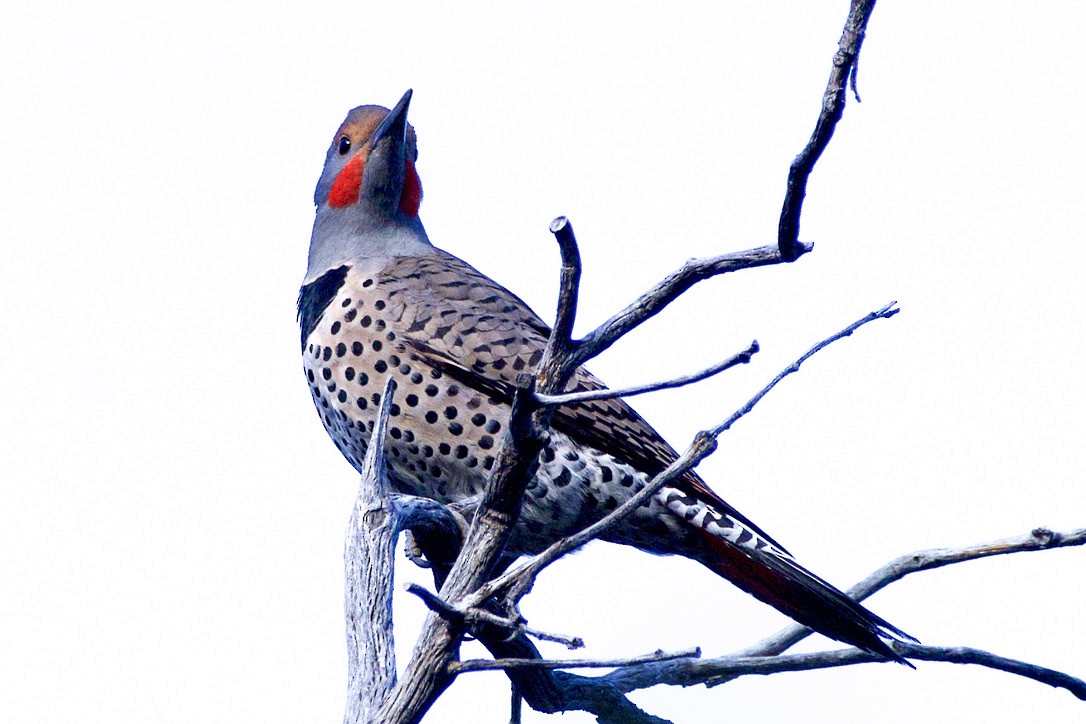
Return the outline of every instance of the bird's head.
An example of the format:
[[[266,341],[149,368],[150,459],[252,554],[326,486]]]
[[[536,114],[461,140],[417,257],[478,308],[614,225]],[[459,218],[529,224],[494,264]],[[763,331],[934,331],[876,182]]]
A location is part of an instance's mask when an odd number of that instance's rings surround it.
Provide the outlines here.
[[[422,195],[421,186],[415,167],[417,152],[415,131],[407,122],[407,112],[413,91],[408,90],[392,110],[373,105],[360,106],[351,110],[335,134],[327,153],[323,172],[315,190],[314,204],[347,212],[356,211],[391,218],[400,213],[408,217],[417,217]]]
[[[432,249],[418,215],[422,194],[421,184],[415,168],[417,150],[414,130],[407,122],[407,113],[412,91],[408,90],[391,110],[370,104],[352,109],[333,137],[314,196],[317,211],[309,253],[308,278],[356,259],[427,253]]]

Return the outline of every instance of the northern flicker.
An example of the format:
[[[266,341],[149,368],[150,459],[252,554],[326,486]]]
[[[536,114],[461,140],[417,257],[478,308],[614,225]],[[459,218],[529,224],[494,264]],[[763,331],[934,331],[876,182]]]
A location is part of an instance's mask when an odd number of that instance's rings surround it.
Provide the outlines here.
[[[521,299],[462,260],[432,245],[418,216],[422,195],[414,130],[407,122],[410,90],[391,111],[377,105],[354,108],[333,137],[315,193],[316,216],[308,257],[308,269],[298,302],[304,370],[321,420],[339,450],[356,469],[361,468],[384,380],[391,373],[399,383],[391,413],[388,446],[390,484],[399,492],[432,498],[447,504],[466,503],[482,492],[510,412],[511,391],[519,373],[535,369],[550,329]],[[804,568],[779,544],[707,487],[692,471],[608,532],[604,539],[661,555],[675,554],[691,558],[794,619],[830,637],[907,664],[881,639],[908,636]],[[521,516],[505,552],[529,555],[599,519],[633,494],[678,455],[625,401],[614,399],[559,408],[524,499]],[[604,385],[583,368],[574,376],[570,388],[593,389]]]

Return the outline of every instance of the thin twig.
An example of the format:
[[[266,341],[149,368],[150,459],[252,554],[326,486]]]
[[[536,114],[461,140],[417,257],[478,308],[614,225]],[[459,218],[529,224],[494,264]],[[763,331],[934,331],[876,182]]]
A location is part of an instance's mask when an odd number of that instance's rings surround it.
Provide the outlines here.
[[[696,659],[702,655],[699,647],[689,649],[675,652],[656,651],[652,654],[636,657],[601,660],[573,659],[563,660],[525,659],[470,660],[450,663],[450,669],[457,673],[463,673],[472,671],[505,670],[519,668],[568,669],[573,668],[611,668],[633,666],[644,664],[681,659]]]
[[[850,335],[860,327],[877,319],[887,319],[897,314],[901,310],[895,308],[896,300],[858,320],[844,329],[818,343],[779,374],[767,385],[731,416],[717,427],[709,432],[715,437],[727,430],[736,422],[751,411],[758,402],[774,387],[786,377],[798,371],[805,361],[832,343]]]
[[[689,385],[711,377],[735,366],[748,363],[759,350],[759,344],[755,339],[747,349],[698,372],[669,380],[620,389],[610,389],[590,390],[552,395],[536,394],[536,401],[543,405],[557,406],[590,401],[626,397]]]
[[[534,638],[562,644],[571,650],[583,648],[585,644],[582,637],[545,632],[527,626],[523,620],[505,618],[480,608],[473,607],[463,610],[446,602],[438,595],[418,584],[411,582],[404,585],[406,591],[419,597],[431,610],[448,619],[465,622],[469,627],[483,624],[496,627],[508,631],[511,635],[524,634]]]

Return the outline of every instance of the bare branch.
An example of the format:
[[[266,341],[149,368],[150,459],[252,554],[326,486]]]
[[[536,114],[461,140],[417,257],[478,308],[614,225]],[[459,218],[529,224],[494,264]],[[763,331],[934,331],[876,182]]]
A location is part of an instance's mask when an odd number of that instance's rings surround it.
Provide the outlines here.
[[[688,686],[703,683],[709,686],[716,686],[746,675],[767,675],[792,671],[804,671],[867,663],[887,663],[885,658],[853,648],[811,653],[764,657],[732,656],[696,661],[685,660],[623,668],[610,673],[601,678],[625,693],[660,684]],[[1065,688],[1078,698],[1086,700],[1086,682],[1063,673],[975,649],[962,647],[934,647],[908,643],[895,643],[895,648],[909,659],[979,665],[1026,677],[1059,688]]]
[[[1058,688],[1066,689],[1078,699],[1086,701],[1086,681],[1055,670],[1000,656],[982,650],[965,647],[941,647],[925,646],[909,643],[903,643],[897,647],[903,655],[911,659],[938,662],[979,665],[1024,677]]]
[[[475,660],[456,662],[451,666],[459,673],[500,669],[505,670],[519,668],[568,669],[573,668],[610,668],[632,666],[663,661],[670,661],[678,659],[695,659],[701,656],[701,649],[697,647],[676,652],[664,652],[659,650],[651,654],[637,657],[603,660],[571,659],[567,660],[521,659]]]
[[[981,558],[1014,553],[1047,550],[1053,548],[1086,545],[1086,528],[1077,529],[1067,533],[1054,532],[1043,527],[1039,527],[1024,535],[957,549],[931,549],[916,552],[902,556],[879,568],[862,581],[848,590],[848,594],[857,601],[862,601],[888,585],[914,573]],[[771,636],[734,654],[736,656],[769,656],[781,653],[813,633],[812,629],[799,625],[791,625]]]
[[[855,600],[863,600],[888,585],[912,573],[938,568],[948,565],[992,556],[1023,552],[1046,550],[1063,547],[1086,545],[1086,527],[1063,533],[1055,532],[1043,527],[1039,527],[1024,535],[993,541],[988,543],[957,549],[944,548],[919,551],[899,558],[876,571],[848,591]]]
[[[523,633],[539,640],[544,640],[562,644],[572,651],[584,647],[584,640],[580,637],[545,632],[526,626],[524,620],[503,617],[480,608],[461,609],[445,602],[438,596],[424,587],[414,583],[405,584],[405,590],[419,597],[433,611],[444,617],[463,622],[474,631],[482,624],[505,630],[510,638]]]
[[[392,622],[392,572],[397,528],[394,509],[387,495],[388,484],[385,471],[384,442],[394,383],[391,376],[386,380],[379,410],[363,466],[359,489],[348,528],[345,545],[345,612],[347,636],[349,681],[344,724],[368,722],[397,681]]]
[[[553,395],[536,394],[535,398],[541,405],[557,406],[589,401],[626,397],[689,385],[711,377],[739,364],[747,364],[759,350],[759,344],[755,339],[747,349],[698,372],[669,380],[621,389],[609,389],[591,390]]]
[[[696,283],[725,273],[786,262],[776,246],[765,246],[754,249],[701,259],[691,259],[625,308],[578,341],[572,359],[575,366],[581,365],[600,354],[629,332],[658,313]],[[810,251],[814,246],[801,244],[800,254]]]
[[[593,524],[573,535],[559,540],[542,552],[510,571],[484,585],[469,600],[469,605],[478,605],[507,586],[511,586],[509,597],[515,601],[525,594],[540,571],[555,560],[569,552],[600,536],[606,529],[614,525],[647,501],[661,489],[686,473],[716,449],[718,437],[749,411],[775,386],[785,377],[799,370],[803,362],[832,343],[851,335],[858,328],[872,321],[891,317],[899,311],[891,303],[871,313],[815,345],[794,362],[724,422],[709,430],[699,432],[691,444],[683,454],[650,482],[615,510]]]
[[[749,413],[760,400],[784,378],[798,371],[801,365],[808,359],[832,343],[850,335],[860,327],[877,319],[887,319],[897,314],[900,310],[895,307],[896,301],[890,303],[858,320],[844,329],[818,343],[779,374],[765,387],[723,423],[709,432],[715,437],[723,433],[742,417]]]
[[[565,216],[559,216],[551,222],[549,229],[558,242],[562,261],[559,300],[552,337],[557,345],[568,346],[571,340],[577,308],[581,268],[579,250],[571,223]]]
[[[785,261],[791,261],[799,257],[808,248],[798,240],[802,208],[809,176],[832,137],[837,123],[843,115],[846,102],[846,89],[850,74],[854,80],[860,51],[875,0],[853,0],[834,59],[830,77],[823,98],[822,107],[813,132],[806,146],[791,164],[788,175],[786,192],[778,227],[778,243],[779,253]]]
[[[766,675],[788,671],[799,671],[866,663],[885,663],[885,659],[856,649],[846,649],[787,656],[761,655],[752,648],[735,654],[708,660],[677,660],[645,663],[621,667],[601,677],[583,677],[557,671],[554,676],[561,692],[562,710],[580,709],[597,713],[604,701],[626,702],[622,694],[660,684],[717,686],[744,675]],[[876,577],[892,582],[904,576],[893,573],[905,565],[924,570],[988,556],[1086,544],[1086,528],[1062,533],[1040,528],[1027,535],[960,549],[943,549],[914,553],[895,560],[852,589],[854,593]],[[979,665],[1011,673],[1067,690],[1080,699],[1086,698],[1086,682],[1060,672],[970,648],[925,646],[900,642],[894,645],[905,656],[917,660]],[[658,721],[642,712],[633,714],[631,721]],[[792,627],[807,632],[804,627]]]

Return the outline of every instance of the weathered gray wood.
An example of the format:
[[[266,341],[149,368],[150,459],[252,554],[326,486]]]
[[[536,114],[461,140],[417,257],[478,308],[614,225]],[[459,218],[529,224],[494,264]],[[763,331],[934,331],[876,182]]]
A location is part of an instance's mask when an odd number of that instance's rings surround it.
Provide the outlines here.
[[[429,499],[389,494],[384,453],[388,416],[395,387],[390,376],[385,385],[378,417],[373,431],[345,541],[345,611],[348,658],[348,693],[343,724],[363,724],[379,721],[378,713],[396,682],[392,611],[395,547],[401,530],[414,530],[433,561],[453,561],[459,552],[462,536],[461,523],[455,514],[437,502]]]

